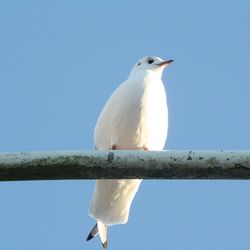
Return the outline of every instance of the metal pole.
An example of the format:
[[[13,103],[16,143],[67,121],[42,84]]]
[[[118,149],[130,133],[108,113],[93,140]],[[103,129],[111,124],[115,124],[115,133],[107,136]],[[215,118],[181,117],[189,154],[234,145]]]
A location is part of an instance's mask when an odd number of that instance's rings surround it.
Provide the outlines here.
[[[250,179],[250,150],[236,151],[198,151],[194,150],[184,151],[171,150],[167,151],[118,151],[72,151],[38,152],[0,153],[0,181],[35,180],[51,180],[74,179],[118,179],[122,178],[127,179],[135,178],[150,179]]]

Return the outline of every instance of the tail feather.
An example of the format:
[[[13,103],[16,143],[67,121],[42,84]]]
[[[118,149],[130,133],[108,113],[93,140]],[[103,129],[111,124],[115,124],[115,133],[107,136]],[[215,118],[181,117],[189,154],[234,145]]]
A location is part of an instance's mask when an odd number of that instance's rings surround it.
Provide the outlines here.
[[[89,234],[86,240],[88,241],[92,239],[96,236],[97,236],[99,232],[98,233],[98,228],[96,223],[95,225]]]
[[[107,249],[107,225],[99,221],[97,221],[97,225],[99,233],[103,248],[106,249]]]
[[[103,248],[106,249],[107,249],[107,241],[104,243],[102,243]]]
[[[89,234],[86,240],[88,241],[92,239],[98,235],[99,233],[100,237],[102,243],[103,249],[107,249],[107,225],[99,221],[97,221],[97,223],[93,228]]]

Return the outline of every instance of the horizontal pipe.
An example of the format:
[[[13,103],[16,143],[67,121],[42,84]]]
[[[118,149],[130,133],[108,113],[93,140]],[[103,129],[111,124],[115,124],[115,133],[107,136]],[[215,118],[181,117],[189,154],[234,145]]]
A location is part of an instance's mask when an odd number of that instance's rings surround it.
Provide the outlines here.
[[[55,180],[78,179],[118,179],[122,178],[127,179],[135,178],[148,179],[250,179],[250,150],[234,151],[229,151],[183,150],[151,151],[140,151],[119,150],[115,151],[71,151],[37,152],[0,153],[0,181],[37,180]]]

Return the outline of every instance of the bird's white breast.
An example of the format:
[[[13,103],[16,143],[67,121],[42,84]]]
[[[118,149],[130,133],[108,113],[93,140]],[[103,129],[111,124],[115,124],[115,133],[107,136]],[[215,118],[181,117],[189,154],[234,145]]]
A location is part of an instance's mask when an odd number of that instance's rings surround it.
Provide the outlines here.
[[[162,150],[164,146],[167,134],[168,122],[168,114],[165,90],[162,81],[155,73],[149,72],[143,72],[143,74],[136,74],[136,76],[131,77],[117,88],[115,92],[111,96],[104,107],[98,119],[95,130],[95,145],[98,150],[109,150],[114,144],[119,149],[135,149],[146,148],[150,150]]]

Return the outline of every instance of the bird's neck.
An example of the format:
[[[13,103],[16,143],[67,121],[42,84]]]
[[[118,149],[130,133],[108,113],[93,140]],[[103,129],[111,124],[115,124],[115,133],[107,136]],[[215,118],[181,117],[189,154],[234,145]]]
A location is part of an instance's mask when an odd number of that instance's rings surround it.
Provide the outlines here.
[[[132,71],[130,74],[128,79],[134,82],[149,82],[153,80],[161,80],[162,73],[160,72],[156,72],[152,70],[139,70],[135,71]]]

